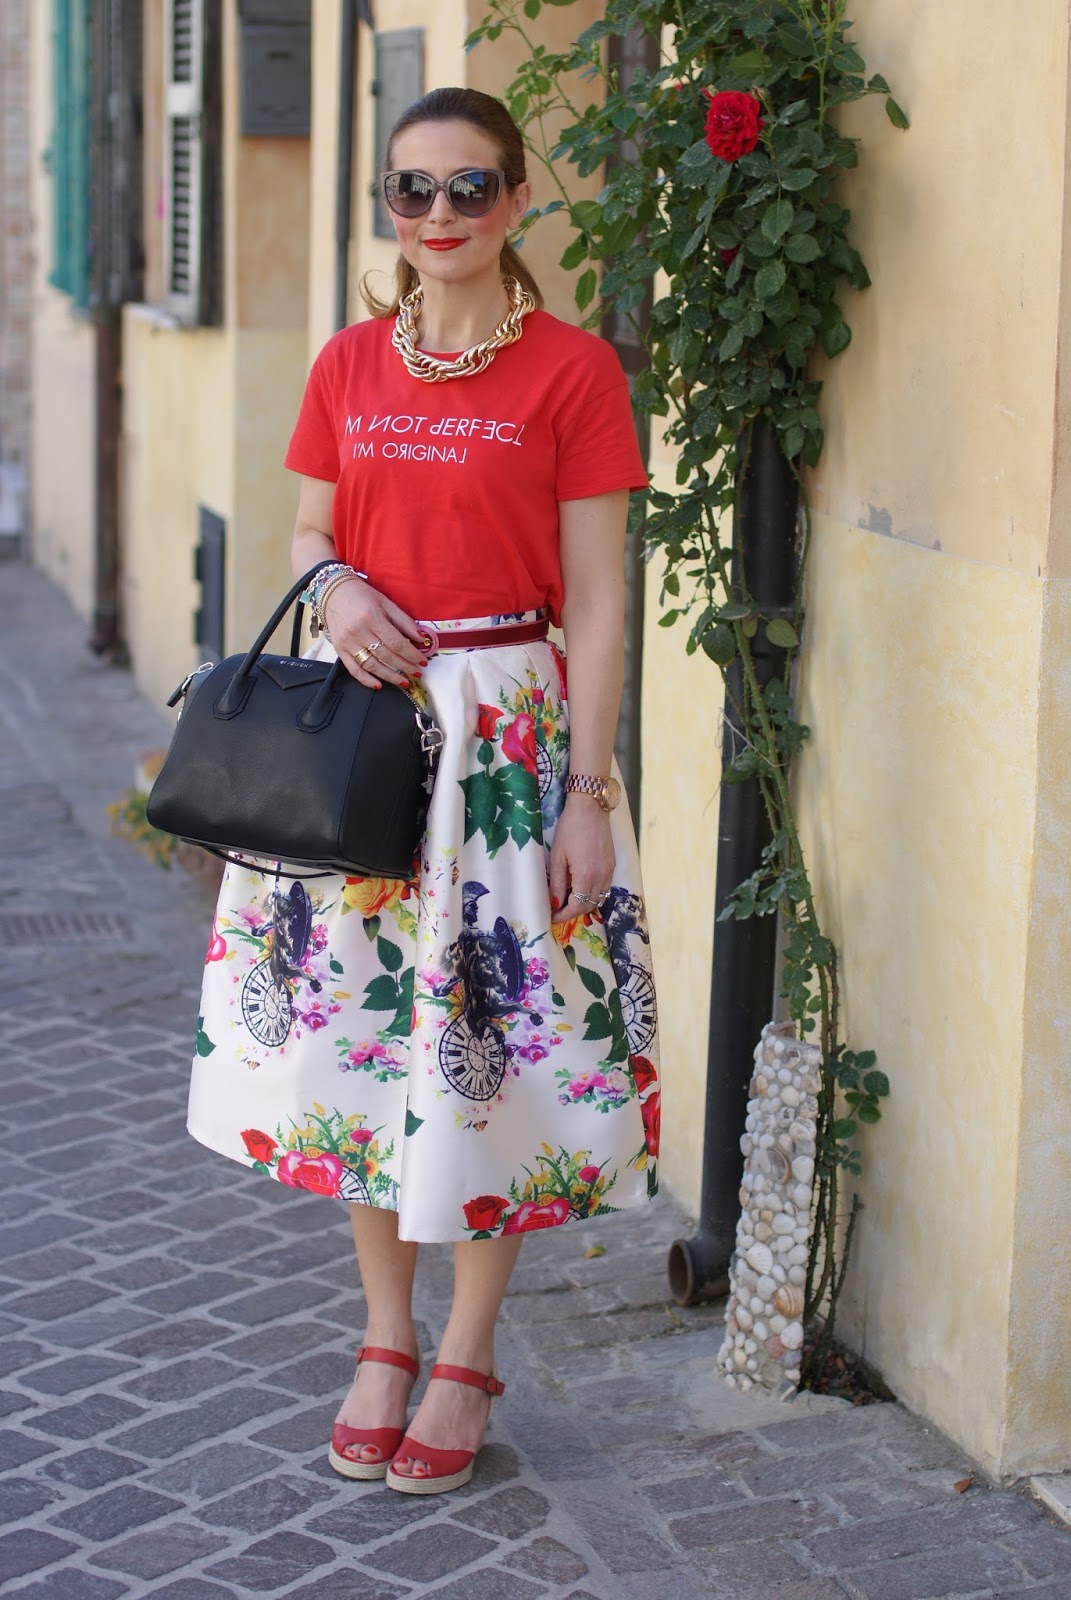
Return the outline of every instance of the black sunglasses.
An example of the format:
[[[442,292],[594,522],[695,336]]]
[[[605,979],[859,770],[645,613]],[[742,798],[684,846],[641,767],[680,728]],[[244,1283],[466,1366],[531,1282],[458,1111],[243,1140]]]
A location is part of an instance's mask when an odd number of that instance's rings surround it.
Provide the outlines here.
[[[439,181],[424,172],[413,170],[398,170],[385,173],[381,179],[385,203],[398,216],[412,220],[429,212],[439,191],[444,190],[452,208],[461,216],[476,217],[486,215],[495,207],[501,194],[505,174],[495,169],[470,169],[454,174],[445,181]]]

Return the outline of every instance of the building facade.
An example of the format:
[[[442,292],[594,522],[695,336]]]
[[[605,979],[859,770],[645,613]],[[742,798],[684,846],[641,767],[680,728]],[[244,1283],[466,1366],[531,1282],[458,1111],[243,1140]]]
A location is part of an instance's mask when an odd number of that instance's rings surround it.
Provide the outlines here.
[[[1071,751],[1071,474],[1067,412],[1068,16],[1064,0],[1039,0],[1029,24],[994,0],[955,0],[939,9],[911,0],[856,0],[860,47],[911,113],[911,132],[896,134],[876,103],[853,109],[862,158],[845,191],[873,287],[846,306],[855,341],[825,375],[826,453],[808,488],[816,517],[800,690],[813,737],[798,765],[797,788],[822,913],[841,949],[848,1043],[875,1050],[893,1085],[881,1123],[865,1134],[862,1213],[839,1328],[911,1407],[932,1418],[998,1475],[1071,1468],[1071,1019],[1066,1013],[1071,824],[1065,800]],[[122,627],[139,684],[158,702],[205,652],[244,646],[285,585],[296,491],[280,465],[310,360],[344,315],[360,317],[359,279],[391,273],[396,252],[368,193],[391,106],[437,84],[463,82],[498,93],[514,70],[506,39],[465,54],[464,37],[483,15],[479,0],[380,0],[372,7],[317,0],[310,6],[143,0],[144,295],[122,309],[119,592]],[[699,1198],[721,733],[717,674],[658,621],[659,572],[650,570],[643,647],[642,844],[663,1023],[665,1177],[687,1206]],[[35,246],[33,552],[89,616],[94,594],[95,351],[92,310],[47,280],[56,251],[54,177],[41,165],[55,119],[49,8],[33,7],[30,71]],[[268,106],[247,103],[263,28],[284,30],[275,47],[307,56],[308,119],[301,123],[284,73]],[[555,266],[566,236],[561,215],[541,223],[524,247],[556,313],[574,316],[569,279]],[[533,35],[552,49],[600,15],[597,0],[543,9]],[[1030,86],[1030,118],[994,117],[1011,85]],[[355,62],[352,137],[341,140],[350,25]],[[651,471],[672,476],[676,464],[656,437]]]

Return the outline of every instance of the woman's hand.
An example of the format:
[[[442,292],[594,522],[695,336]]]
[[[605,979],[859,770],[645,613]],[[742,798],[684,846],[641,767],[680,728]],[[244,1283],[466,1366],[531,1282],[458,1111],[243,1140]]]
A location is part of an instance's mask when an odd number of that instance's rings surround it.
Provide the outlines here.
[[[616,856],[611,830],[610,817],[593,797],[582,794],[569,795],[556,825],[550,854],[549,881],[552,907],[557,906],[551,921],[561,923],[594,911],[605,897],[611,885]],[[577,893],[591,897],[587,900],[577,900]]]
[[[331,642],[350,674],[365,686],[378,687],[382,681],[405,685],[427,665],[424,642],[418,624],[399,607],[361,578],[357,578],[338,585],[328,598],[325,617]]]

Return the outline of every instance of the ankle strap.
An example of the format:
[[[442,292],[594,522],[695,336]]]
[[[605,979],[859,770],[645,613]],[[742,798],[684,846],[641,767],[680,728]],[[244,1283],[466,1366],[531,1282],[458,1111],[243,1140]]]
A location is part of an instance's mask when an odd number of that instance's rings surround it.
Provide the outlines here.
[[[419,1374],[419,1361],[401,1352],[381,1347],[363,1347],[357,1352],[356,1359],[358,1366],[365,1361],[377,1362],[403,1369],[416,1379]]]
[[[431,1379],[445,1379],[470,1386],[483,1391],[492,1396],[499,1396],[505,1392],[505,1384],[494,1374],[485,1374],[475,1370],[447,1364],[437,1364],[432,1368]]]

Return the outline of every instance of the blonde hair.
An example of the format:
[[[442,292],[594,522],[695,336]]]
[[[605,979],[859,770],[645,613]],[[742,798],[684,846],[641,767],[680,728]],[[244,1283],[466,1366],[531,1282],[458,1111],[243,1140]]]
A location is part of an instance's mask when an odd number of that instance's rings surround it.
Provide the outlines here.
[[[427,122],[466,121],[488,137],[498,146],[505,182],[513,188],[527,180],[524,142],[520,131],[502,101],[474,89],[453,87],[433,90],[404,111],[392,130],[387,148],[386,167],[390,169],[394,141],[405,129]],[[419,276],[415,268],[400,254],[396,267],[394,298],[388,302],[375,293],[366,274],[360,284],[361,296],[373,317],[396,316],[401,298],[418,286]],[[538,308],[543,306],[543,297],[535,278],[521,260],[516,250],[507,242],[503,246],[499,261],[503,278],[514,277],[531,296]]]

